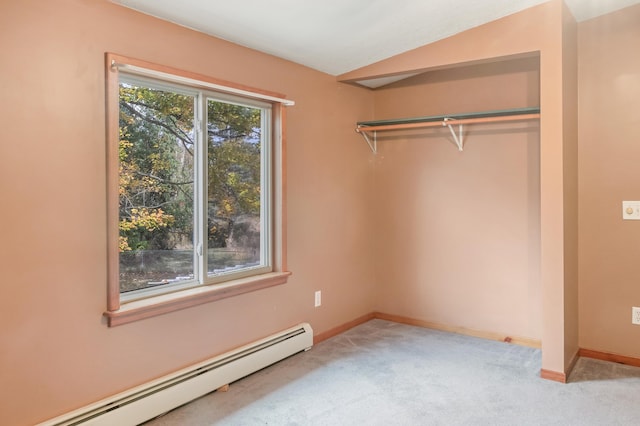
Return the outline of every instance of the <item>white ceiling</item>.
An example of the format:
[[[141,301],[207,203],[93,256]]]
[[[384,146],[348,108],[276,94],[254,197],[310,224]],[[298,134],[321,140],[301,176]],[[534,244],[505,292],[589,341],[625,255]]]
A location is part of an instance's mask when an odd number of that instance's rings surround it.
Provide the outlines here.
[[[497,19],[541,3],[547,0],[178,0],[110,0],[115,3],[248,47],[286,59],[332,75],[339,75]],[[640,0],[565,0],[577,20],[581,21],[635,4]],[[375,82],[376,87],[389,82]]]

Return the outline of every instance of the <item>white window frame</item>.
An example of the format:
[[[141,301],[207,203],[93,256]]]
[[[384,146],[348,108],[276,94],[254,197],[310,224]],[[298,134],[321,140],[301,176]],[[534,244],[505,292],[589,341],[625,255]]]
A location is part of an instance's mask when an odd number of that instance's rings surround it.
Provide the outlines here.
[[[106,53],[107,156],[107,203],[108,211],[107,244],[108,284],[107,309],[104,314],[110,327],[271,286],[285,283],[290,273],[286,269],[285,206],[283,165],[285,160],[284,135],[285,106],[294,105],[281,95],[250,88],[200,75],[114,54]],[[196,149],[200,154],[194,164],[196,185],[193,197],[197,199],[194,209],[194,240],[195,272],[194,280],[133,291],[120,294],[118,239],[118,159],[117,150],[119,139],[119,85],[121,81],[191,95],[196,101]],[[262,124],[261,185],[261,264],[255,267],[213,275],[208,274],[206,250],[207,190],[207,132],[206,113],[209,100],[225,102],[261,109]]]

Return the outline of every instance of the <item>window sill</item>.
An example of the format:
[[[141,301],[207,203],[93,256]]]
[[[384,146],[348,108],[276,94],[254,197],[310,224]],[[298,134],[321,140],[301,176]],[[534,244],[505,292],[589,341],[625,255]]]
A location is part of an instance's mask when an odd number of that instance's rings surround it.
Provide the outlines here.
[[[235,280],[225,283],[198,287],[144,299],[128,302],[115,311],[107,311],[103,314],[107,319],[108,326],[113,327],[179,310],[198,305],[254,291],[261,289],[286,283],[292,272],[273,272],[265,274]]]

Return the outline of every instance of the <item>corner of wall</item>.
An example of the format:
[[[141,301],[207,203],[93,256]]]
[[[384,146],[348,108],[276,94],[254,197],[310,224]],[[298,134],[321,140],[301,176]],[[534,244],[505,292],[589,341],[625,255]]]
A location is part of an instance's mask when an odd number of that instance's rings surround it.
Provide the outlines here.
[[[576,21],[567,6],[563,2],[562,21],[562,68],[563,106],[562,116],[563,140],[563,166],[564,230],[564,323],[565,370],[572,368],[578,348],[578,249],[578,91],[577,25]]]

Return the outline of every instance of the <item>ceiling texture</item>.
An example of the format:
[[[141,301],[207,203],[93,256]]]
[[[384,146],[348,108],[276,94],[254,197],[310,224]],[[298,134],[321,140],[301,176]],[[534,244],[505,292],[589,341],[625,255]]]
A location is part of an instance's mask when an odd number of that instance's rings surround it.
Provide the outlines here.
[[[542,3],[547,0],[231,0],[110,0],[116,3],[162,19],[333,75],[339,75],[436,41]],[[639,3],[640,0],[564,0],[578,22]],[[376,87],[389,82],[376,82]]]

